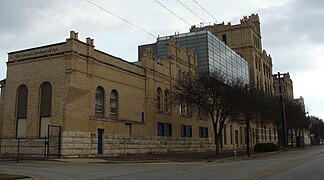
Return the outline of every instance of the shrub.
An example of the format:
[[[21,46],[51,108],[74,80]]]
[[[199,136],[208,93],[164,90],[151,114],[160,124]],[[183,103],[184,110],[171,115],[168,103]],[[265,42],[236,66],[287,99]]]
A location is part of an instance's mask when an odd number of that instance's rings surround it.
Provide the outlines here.
[[[276,144],[272,143],[259,143],[254,146],[254,151],[257,152],[269,152],[276,151],[277,149],[277,148]]]

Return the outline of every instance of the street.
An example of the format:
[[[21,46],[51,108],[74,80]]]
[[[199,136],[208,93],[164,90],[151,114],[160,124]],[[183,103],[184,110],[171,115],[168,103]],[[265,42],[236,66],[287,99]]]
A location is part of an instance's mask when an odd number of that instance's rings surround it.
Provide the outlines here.
[[[324,145],[310,148],[276,153],[263,157],[232,160],[234,159],[220,160],[213,162],[191,162],[181,163],[177,162],[163,163],[134,163],[112,164],[105,163],[73,162],[43,161],[22,161],[21,163],[11,162],[0,162],[0,173],[8,173],[28,175],[34,179],[124,179],[295,179],[324,179]]]

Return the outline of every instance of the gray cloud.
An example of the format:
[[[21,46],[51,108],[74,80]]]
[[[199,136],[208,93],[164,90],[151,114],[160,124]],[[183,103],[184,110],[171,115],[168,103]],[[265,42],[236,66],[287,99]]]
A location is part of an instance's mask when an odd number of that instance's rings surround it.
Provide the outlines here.
[[[85,1],[75,0],[58,1],[54,0],[0,0],[0,78],[5,78],[7,56],[8,52],[64,41],[70,30],[78,31],[80,40],[84,41],[89,36],[95,39],[96,48],[103,51],[130,61],[137,60],[137,45],[155,42],[155,38],[141,31],[103,11]],[[287,71],[300,74],[316,70],[316,62],[320,55],[314,53],[314,49],[324,48],[323,24],[324,14],[324,0],[291,0],[286,4],[253,11],[256,6],[253,1],[241,0],[235,1],[207,0],[197,1],[213,14],[219,22],[231,20],[232,24],[239,23],[239,19],[253,12],[260,15],[261,22],[263,46],[273,58],[274,71]],[[139,1],[129,0],[118,1],[92,0],[94,2],[137,25],[155,35],[165,36],[179,32],[187,32],[190,27],[186,24],[151,0],[143,0]],[[191,24],[199,24],[200,20],[175,1],[159,0]],[[203,11],[192,1],[183,1],[186,5],[196,11],[209,23],[215,20]],[[293,79],[295,85],[304,88],[300,79]],[[299,89],[300,95],[310,91],[306,89]],[[315,96],[308,101],[311,107]],[[323,91],[323,87],[317,87],[317,91]],[[313,106],[320,106],[317,101]],[[310,78],[320,78],[315,75]]]
[[[311,53],[314,47],[319,46],[324,46],[324,37],[322,34],[323,24],[321,22],[324,17],[324,1],[318,0],[313,1],[301,0],[294,0],[284,6],[277,7],[279,6],[270,7],[260,10],[262,24],[261,25],[263,32],[267,36],[263,36],[263,40],[265,47],[273,56],[275,65],[283,69],[283,71],[305,71],[314,68],[314,63],[310,62],[315,59]]]
[[[47,16],[47,14],[53,6],[55,4],[53,0],[46,1],[38,0],[29,0],[31,1],[17,0],[14,1],[10,0],[2,0],[0,3],[1,8],[0,15],[1,19],[0,20],[0,33],[9,33],[13,31],[18,32],[22,32],[28,30],[37,24],[37,20],[42,21],[42,17]]]

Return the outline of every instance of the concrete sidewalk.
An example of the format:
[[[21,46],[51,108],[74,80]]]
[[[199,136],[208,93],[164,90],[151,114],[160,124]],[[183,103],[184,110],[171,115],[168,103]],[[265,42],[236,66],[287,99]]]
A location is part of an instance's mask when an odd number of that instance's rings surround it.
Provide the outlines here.
[[[106,156],[90,158],[68,158],[52,159],[56,161],[68,162],[99,163],[109,163],[113,164],[122,163],[152,163],[175,162],[211,162],[229,160],[238,160],[242,159],[247,158],[245,149],[237,149],[234,156],[234,150],[221,150],[219,155],[217,158],[214,151],[208,152],[180,152],[165,154],[136,154],[128,155],[110,156]],[[275,151],[277,152],[265,153],[261,153],[251,154],[251,157],[276,153],[281,151]]]

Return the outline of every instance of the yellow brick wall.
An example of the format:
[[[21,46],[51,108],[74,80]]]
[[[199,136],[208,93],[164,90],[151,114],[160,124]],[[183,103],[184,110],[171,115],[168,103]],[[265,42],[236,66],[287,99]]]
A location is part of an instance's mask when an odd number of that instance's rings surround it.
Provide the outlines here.
[[[16,131],[16,98],[17,88],[22,84],[26,85],[28,89],[27,130],[27,136],[37,138],[39,134],[39,113],[40,87],[43,82],[50,82],[52,86],[52,103],[51,124],[62,126],[63,137],[62,146],[63,154],[94,153],[97,146],[96,141],[98,129],[104,129],[106,148],[106,153],[123,152],[118,144],[122,141],[126,131],[126,124],[132,124],[131,134],[135,141],[129,140],[132,148],[131,152],[138,152],[142,148],[146,148],[142,152],[160,151],[153,147],[163,140],[166,149],[160,149],[161,152],[186,150],[190,151],[207,150],[213,150],[213,139],[212,122],[198,119],[196,115],[189,117],[180,116],[178,105],[170,106],[170,113],[158,112],[156,102],[157,88],[161,88],[163,93],[166,90],[171,91],[173,81],[179,76],[179,70],[189,73],[193,73],[197,70],[195,55],[191,49],[187,52],[171,39],[168,43],[168,59],[162,59],[158,62],[154,57],[150,49],[145,50],[138,63],[131,63],[94,49],[91,39],[86,43],[79,41],[72,32],[72,36],[62,43],[15,52],[9,54],[5,92],[1,99],[2,104],[1,108],[3,115],[1,119],[2,125],[2,137],[15,137]],[[95,93],[98,86],[104,87],[104,117],[95,117]],[[118,91],[118,117],[113,119],[110,115],[110,93],[113,89]],[[172,137],[157,137],[157,122],[172,123]],[[180,125],[192,125],[192,138],[180,138]],[[199,139],[199,127],[208,127],[208,139]],[[224,148],[230,149],[234,146],[224,146]],[[142,111],[144,115],[144,122],[142,122]],[[134,142],[138,142],[140,146],[136,146]],[[234,128],[240,127],[234,124]]]

